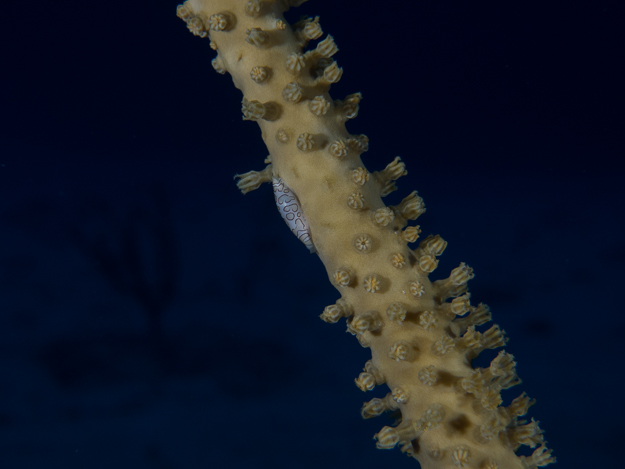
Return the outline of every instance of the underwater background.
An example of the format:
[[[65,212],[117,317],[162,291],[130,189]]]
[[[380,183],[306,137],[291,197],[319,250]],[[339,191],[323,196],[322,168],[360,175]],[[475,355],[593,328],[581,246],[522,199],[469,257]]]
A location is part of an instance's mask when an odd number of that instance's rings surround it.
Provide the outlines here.
[[[364,401],[387,394],[384,386],[364,395],[353,383],[370,355],[340,324],[327,325],[317,316],[339,297],[317,256],[311,255],[279,218],[269,185],[242,197],[233,180],[233,174],[262,169],[266,152],[256,123],[241,121],[241,93],[209,64],[215,53],[175,16],[176,1],[94,2],[32,0],[4,4],[1,20],[0,155],[0,466],[4,469],[118,469],[419,467],[398,451],[377,451],[372,435],[392,421],[385,417],[363,421],[359,411]],[[343,79],[330,90],[335,100],[357,91],[363,94],[359,115],[347,129],[370,137],[370,150],[361,157],[370,171],[382,169],[399,154],[410,172],[386,200],[393,205],[416,188],[428,210],[418,221],[424,235],[439,234],[450,243],[431,279],[443,278],[462,261],[477,273],[469,285],[474,305],[485,301],[510,339],[506,350],[515,356],[523,383],[504,392],[504,404],[525,391],[538,402],[527,415],[539,420],[561,468],[620,467],[625,436],[623,305],[625,278],[623,146],[623,3],[615,1],[498,2],[312,0],[286,14],[291,23],[301,15],[319,16],[323,31],[335,37]],[[485,352],[475,364],[485,366],[497,353]]]

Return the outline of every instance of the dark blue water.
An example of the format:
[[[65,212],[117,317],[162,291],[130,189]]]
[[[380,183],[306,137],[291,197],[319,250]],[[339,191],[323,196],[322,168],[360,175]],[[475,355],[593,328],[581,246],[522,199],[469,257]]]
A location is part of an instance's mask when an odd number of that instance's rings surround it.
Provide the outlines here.
[[[366,396],[352,384],[370,354],[339,326],[324,324],[317,316],[338,297],[317,257],[309,254],[279,218],[269,186],[242,197],[232,180],[233,174],[262,168],[266,153],[256,124],[241,121],[239,90],[211,68],[208,41],[192,36],[175,14],[176,1],[96,3],[36,0],[4,7],[0,143],[0,464],[3,468],[162,469],[221,467],[284,468],[417,467],[398,451],[376,451],[372,437],[389,419],[361,420],[359,409]],[[625,428],[622,395],[625,345],[622,292],[625,279],[622,84],[617,72],[623,60],[619,28],[625,18],[615,2],[480,4],[455,1],[379,3],[314,0],[291,14],[321,15],[321,26],[336,39],[344,78],[331,91],[335,98],[362,91],[360,114],[347,128],[370,137],[370,150],[362,158],[372,172],[401,155],[409,172],[388,202],[395,203],[416,188],[428,207],[419,222],[425,234],[438,233],[450,243],[433,278],[442,278],[462,261],[475,268],[471,300],[490,304],[494,319],[507,333],[523,384],[503,394],[508,402],[524,390],[539,401],[528,414],[539,420],[562,468],[619,467]]]

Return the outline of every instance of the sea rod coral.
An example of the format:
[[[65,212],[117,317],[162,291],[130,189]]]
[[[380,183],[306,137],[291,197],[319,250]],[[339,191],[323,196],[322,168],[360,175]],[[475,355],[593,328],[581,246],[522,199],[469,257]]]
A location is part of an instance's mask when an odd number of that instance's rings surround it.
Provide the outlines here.
[[[318,18],[305,17],[290,26],[282,14],[306,0],[188,0],[176,10],[193,34],[206,39],[217,53],[211,64],[219,74],[230,73],[235,86],[242,91],[242,118],[258,122],[269,153],[263,170],[237,175],[239,189],[244,193],[257,189],[263,183],[272,183],[278,208],[294,233],[320,258],[341,298],[324,310],[320,318],[331,324],[346,318],[348,331],[373,355],[354,382],[364,393],[385,384],[390,390],[384,398],[373,398],[361,408],[362,418],[372,418],[390,410],[402,415],[397,426],[385,426],[375,436],[378,449],[397,448],[418,460],[424,469],[450,467],[484,469],[538,468],[556,461],[545,445],[538,422],[522,418],[534,402],[524,393],[503,407],[500,392],[519,383],[513,356],[501,350],[487,368],[473,368],[471,362],[483,350],[500,348],[508,341],[498,325],[486,326],[492,316],[486,304],[472,305],[466,283],[474,277],[472,268],[462,262],[446,279],[431,282],[427,275],[434,271],[447,243],[441,236],[428,236],[415,246],[420,234],[420,226],[408,225],[426,212],[423,201],[415,190],[394,206],[386,206],[382,198],[397,189],[395,181],[406,173],[405,165],[398,156],[382,170],[369,173],[359,156],[368,149],[368,137],[348,134],[344,122],[357,116],[361,97],[358,92],[336,101],[329,96],[330,86],[341,79],[343,71],[332,57],[338,49],[331,35],[324,35]],[[536,449],[529,457],[514,454],[523,444]]]

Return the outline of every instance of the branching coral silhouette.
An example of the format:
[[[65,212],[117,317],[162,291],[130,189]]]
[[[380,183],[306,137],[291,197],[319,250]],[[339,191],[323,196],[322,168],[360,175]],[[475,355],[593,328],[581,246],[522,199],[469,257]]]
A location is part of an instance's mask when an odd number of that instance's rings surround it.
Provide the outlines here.
[[[145,202],[131,206],[121,215],[113,211],[104,201],[92,201],[82,209],[83,222],[71,228],[71,235],[80,249],[93,263],[102,276],[114,290],[125,296],[134,300],[139,304],[147,322],[147,340],[155,359],[161,361],[166,359],[164,352],[165,345],[162,321],[164,315],[174,299],[179,262],[171,211],[166,192],[163,187],[156,185],[149,188]]]

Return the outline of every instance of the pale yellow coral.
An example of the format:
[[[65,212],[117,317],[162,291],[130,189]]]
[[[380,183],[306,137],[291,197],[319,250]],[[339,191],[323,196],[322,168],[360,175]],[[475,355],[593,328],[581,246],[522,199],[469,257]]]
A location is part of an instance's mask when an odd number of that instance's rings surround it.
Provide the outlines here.
[[[362,409],[363,418],[373,417],[389,410],[402,415],[396,426],[385,426],[375,436],[378,449],[398,448],[428,468],[520,469],[541,467],[556,461],[544,444],[539,422],[521,420],[533,402],[524,394],[503,408],[499,391],[519,383],[513,358],[502,353],[485,369],[473,369],[469,363],[483,350],[505,346],[507,339],[499,326],[477,329],[492,318],[487,305],[471,306],[467,283],[474,277],[473,269],[462,262],[447,278],[431,282],[429,276],[448,243],[438,236],[427,236],[415,250],[407,245],[418,240],[421,228],[407,224],[425,213],[424,201],[414,190],[396,206],[386,206],[381,199],[397,189],[396,180],[407,173],[405,164],[398,156],[384,169],[370,174],[359,156],[370,148],[368,136],[348,133],[344,123],[358,114],[362,96],[356,92],[341,100],[331,100],[329,89],[343,74],[333,57],[339,50],[332,36],[323,37],[318,18],[305,17],[289,29],[282,13],[303,0],[188,0],[176,11],[194,35],[207,39],[218,54],[213,64],[218,73],[231,73],[235,86],[241,90],[243,115],[257,124],[270,155],[270,169],[240,175],[238,185],[245,193],[274,177],[281,179],[297,197],[308,222],[314,247],[340,297],[320,315],[323,320],[332,324],[346,319],[348,331],[355,335],[362,347],[369,347],[373,354],[355,383],[364,392],[386,384],[390,391],[384,398],[372,398]],[[521,444],[537,448],[530,457],[518,457],[515,452]],[[316,46],[302,47],[316,39]]]

